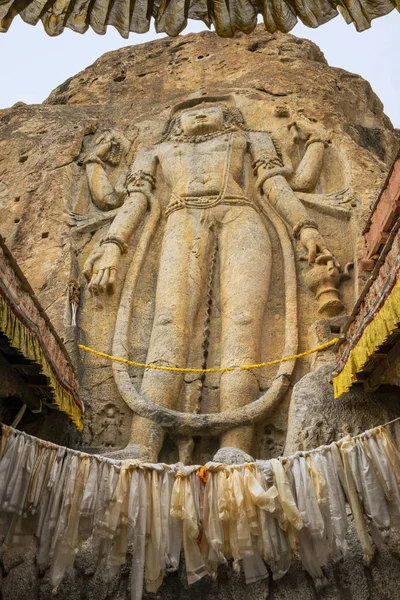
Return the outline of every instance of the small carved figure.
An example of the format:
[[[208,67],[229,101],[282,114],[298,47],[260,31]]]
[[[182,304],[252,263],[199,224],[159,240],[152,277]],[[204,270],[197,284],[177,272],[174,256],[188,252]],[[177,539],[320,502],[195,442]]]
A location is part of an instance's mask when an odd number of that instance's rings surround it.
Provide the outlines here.
[[[171,192],[170,201],[165,211],[166,222],[158,273],[154,319],[146,363],[182,368],[187,364],[195,319],[207,300],[211,262],[218,251],[221,318],[221,347],[220,360],[223,367],[258,363],[260,359],[262,322],[266,307],[273,256],[264,218],[267,205],[291,226],[306,250],[311,266],[322,255],[334,260],[314,222],[288,182],[293,170],[268,132],[251,130],[246,124],[240,112],[227,97],[219,99],[193,99],[175,107],[161,140],[151,148],[139,151],[127,181],[127,199],[101,243],[88,258],[84,268],[91,293],[114,292],[122,257],[133,234],[150,209],[147,223],[158,219],[160,208],[153,194],[156,184],[157,169],[161,169]],[[162,421],[152,410],[147,418],[136,415],[133,419],[129,455],[156,461],[166,433]],[[259,393],[258,379],[247,369],[222,374],[219,389],[220,408],[222,413],[233,408],[241,409],[256,399]],[[182,373],[148,370],[143,375],[140,397],[169,409],[176,409],[183,383]],[[221,434],[220,444],[223,449],[234,448],[235,461],[241,451],[246,461],[252,446],[253,425],[240,425]],[[318,178],[322,162],[313,160],[311,150],[314,143],[311,139],[301,164],[307,175],[297,182],[297,190],[303,185],[308,189]],[[112,188],[105,194],[98,188],[99,204],[117,206],[122,197]],[[249,193],[244,182],[251,178],[247,165],[250,156],[255,180],[255,191]],[[314,141],[322,152],[324,145],[319,139]],[[102,165],[94,158],[93,169]],[[186,455],[191,442],[184,444]],[[112,150],[109,144],[103,155]],[[103,191],[108,189],[105,181]]]
[[[102,442],[103,446],[109,448],[115,448],[117,444],[122,420],[122,416],[116,407],[111,404],[107,404],[102,411],[104,416],[100,424],[100,428],[97,434],[98,439]]]
[[[326,420],[320,417],[314,417],[310,423],[299,432],[299,445],[302,450],[306,450],[330,443],[339,438],[335,429],[332,425],[327,423]]]

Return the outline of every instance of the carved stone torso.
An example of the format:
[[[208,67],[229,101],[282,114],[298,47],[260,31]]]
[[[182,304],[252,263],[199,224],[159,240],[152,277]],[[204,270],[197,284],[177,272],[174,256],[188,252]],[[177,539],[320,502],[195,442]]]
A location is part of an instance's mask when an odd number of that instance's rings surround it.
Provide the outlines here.
[[[160,145],[157,153],[163,173],[171,188],[172,194],[184,198],[190,199],[210,197],[218,197],[223,191],[223,197],[244,199],[244,192],[242,188],[243,163],[247,145],[246,134],[241,132],[223,133],[215,138],[198,142],[170,141]]]

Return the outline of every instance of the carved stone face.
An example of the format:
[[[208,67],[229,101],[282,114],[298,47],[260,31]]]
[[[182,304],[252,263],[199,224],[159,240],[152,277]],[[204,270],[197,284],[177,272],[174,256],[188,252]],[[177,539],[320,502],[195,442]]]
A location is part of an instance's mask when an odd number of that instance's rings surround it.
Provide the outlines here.
[[[200,107],[182,112],[180,117],[181,125],[184,134],[189,135],[200,135],[217,131],[222,130],[224,121],[223,108],[222,106],[200,106]]]

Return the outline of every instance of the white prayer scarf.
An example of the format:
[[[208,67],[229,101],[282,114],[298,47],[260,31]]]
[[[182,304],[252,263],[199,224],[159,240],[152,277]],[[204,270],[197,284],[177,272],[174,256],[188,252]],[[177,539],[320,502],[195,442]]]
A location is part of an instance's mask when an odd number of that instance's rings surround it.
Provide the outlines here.
[[[177,569],[183,547],[189,584],[207,575],[216,577],[218,566],[233,558],[233,567],[238,571],[242,562],[247,583],[269,577],[264,561],[269,565],[274,579],[281,577],[289,570],[293,551],[299,551],[305,569],[316,579],[323,579],[322,566],[346,549],[345,533],[347,529],[346,498],[349,503],[366,560],[371,559],[373,551],[370,536],[378,544],[391,527],[400,524],[400,456],[387,430],[382,426],[354,438],[348,436],[336,443],[308,452],[301,452],[291,457],[241,465],[209,463],[205,467],[140,463],[136,461],[116,461],[63,448],[4,426],[0,446],[0,533],[3,551],[34,531],[38,541],[38,565],[42,569],[50,565],[50,581],[55,590],[71,567],[83,541],[90,538],[94,559],[102,563],[111,578],[132,553],[131,582],[131,600],[141,600],[145,580],[147,591],[156,592],[162,582],[165,572]]]

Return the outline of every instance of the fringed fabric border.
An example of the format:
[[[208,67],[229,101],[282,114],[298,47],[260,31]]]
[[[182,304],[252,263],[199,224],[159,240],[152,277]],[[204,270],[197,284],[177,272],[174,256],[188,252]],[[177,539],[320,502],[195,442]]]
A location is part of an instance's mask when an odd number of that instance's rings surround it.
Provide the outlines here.
[[[309,27],[315,28],[324,24],[334,18],[340,13],[347,23],[353,23],[359,32],[369,28],[373,19],[388,14],[395,8],[399,9],[398,0],[306,0],[237,0],[233,2],[213,0],[191,0],[187,1],[179,0],[98,0],[94,1],[84,0],[28,0],[24,2],[17,0],[5,0],[0,3],[0,32],[6,32],[18,13],[25,22],[34,25],[41,19],[47,35],[56,36],[62,33],[66,27],[78,33],[85,33],[90,25],[97,34],[105,34],[109,25],[113,25],[124,38],[128,38],[130,32],[143,33],[148,31],[153,17],[156,31],[175,37],[187,27],[188,19],[201,20],[210,28],[212,24],[220,37],[233,37],[237,30],[249,35],[257,25],[257,14],[262,15],[266,30],[272,33],[276,31],[289,32],[296,24],[298,20]]]
[[[36,336],[16,315],[2,293],[0,293],[0,330],[3,331],[9,340],[11,346],[16,348],[28,359],[33,361],[40,366],[43,374],[48,380],[52,393],[54,403],[59,410],[67,414],[79,431],[83,430],[82,410],[77,403],[72,390],[68,390],[61,384],[53,366],[46,356]],[[4,291],[0,287],[0,292]]]
[[[354,347],[350,350],[347,360],[343,366],[336,369],[333,373],[334,398],[340,398],[357,380],[357,374],[361,372],[372,356],[399,326],[400,320],[400,280],[398,277],[398,266],[395,272],[396,276],[394,284],[385,300],[385,295],[381,296],[380,300],[384,302],[379,311],[365,327],[359,339]]]

